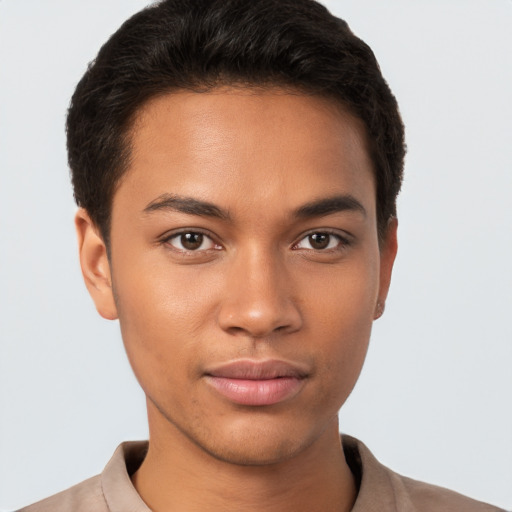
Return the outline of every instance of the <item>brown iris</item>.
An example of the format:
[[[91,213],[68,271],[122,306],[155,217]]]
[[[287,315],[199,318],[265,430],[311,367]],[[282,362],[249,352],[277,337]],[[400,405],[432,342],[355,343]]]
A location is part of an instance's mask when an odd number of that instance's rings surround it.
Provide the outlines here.
[[[184,249],[189,250],[195,250],[199,248],[203,244],[204,235],[200,233],[183,233],[180,237],[180,241]]]
[[[326,233],[315,233],[308,236],[311,247],[315,249],[324,249],[329,246],[331,234]]]

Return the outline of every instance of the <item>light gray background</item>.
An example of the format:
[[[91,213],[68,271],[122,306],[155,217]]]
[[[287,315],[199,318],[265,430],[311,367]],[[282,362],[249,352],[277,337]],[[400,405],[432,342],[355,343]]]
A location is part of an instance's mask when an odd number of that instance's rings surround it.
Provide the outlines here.
[[[507,508],[512,508],[512,131],[512,2],[508,0],[333,0],[325,3],[338,15],[348,20],[354,31],[371,45],[400,104],[406,125],[409,150],[404,188],[399,205],[401,245],[385,317],[376,323],[367,362],[360,381],[341,414],[341,429],[363,439],[381,461],[402,473],[445,486]],[[117,324],[99,319],[83,285],[77,259],[72,219],[75,207],[68,181],[63,128],[66,108],[75,85],[99,47],[126,17],[146,4],[144,0],[0,0],[0,509],[13,509],[53,493],[100,471],[121,440],[147,437],[144,398],[125,360]]]

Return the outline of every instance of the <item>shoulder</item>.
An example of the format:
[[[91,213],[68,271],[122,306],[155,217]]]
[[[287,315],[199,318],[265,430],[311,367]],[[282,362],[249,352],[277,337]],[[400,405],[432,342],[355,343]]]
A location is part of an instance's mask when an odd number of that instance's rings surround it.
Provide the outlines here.
[[[411,479],[397,474],[388,469],[390,475],[390,479],[394,480],[397,499],[407,501],[414,505],[414,512],[425,512],[441,510],[447,512],[457,512],[461,511],[470,512],[503,512],[503,509],[498,508],[489,504],[481,502],[442,487]]]
[[[133,512],[150,512],[133,486],[130,477],[140,465],[146,454],[148,443],[144,441],[140,442],[124,442],[116,450],[101,474],[84,481],[68,489],[20,510],[17,512],[108,512],[112,510],[129,510]]]
[[[342,441],[347,461],[359,485],[359,492],[352,512],[430,512],[434,511],[453,512],[504,512],[503,509],[475,500],[445,488],[418,481],[398,474],[380,463],[363,443],[354,438],[343,435]]]
[[[109,512],[103,493],[101,482],[101,477],[98,475],[82,482],[68,489],[22,509],[19,512]]]

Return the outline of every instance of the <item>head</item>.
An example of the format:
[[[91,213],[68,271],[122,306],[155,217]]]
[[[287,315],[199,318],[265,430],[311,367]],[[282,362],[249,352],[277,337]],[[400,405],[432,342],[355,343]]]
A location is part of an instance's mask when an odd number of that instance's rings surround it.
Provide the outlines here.
[[[319,4],[309,0],[193,1],[168,0],[152,6],[131,18],[108,40],[76,89],[68,117],[68,143],[75,195],[81,209],[77,216],[81,263],[86,283],[101,315],[119,319],[128,356],[147,398],[152,439],[181,439],[220,460],[241,464],[277,463],[303,452],[337,430],[337,412],[355,384],[365,357],[373,319],[381,315],[389,284],[396,248],[395,200],[400,186],[404,152],[403,129],[396,103],[379,70],[371,50]]]

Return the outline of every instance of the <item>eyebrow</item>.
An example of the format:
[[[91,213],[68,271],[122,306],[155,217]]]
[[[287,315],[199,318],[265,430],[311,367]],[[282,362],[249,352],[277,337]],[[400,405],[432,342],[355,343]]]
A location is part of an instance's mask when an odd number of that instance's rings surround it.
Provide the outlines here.
[[[225,220],[229,219],[230,216],[228,212],[209,202],[200,200],[190,197],[171,194],[163,194],[148,204],[144,209],[145,214],[163,210],[170,210],[192,215],[217,218]]]
[[[295,212],[295,216],[301,218],[318,217],[345,211],[352,211],[361,213],[366,218],[367,213],[362,203],[350,195],[338,195],[331,197],[317,200],[307,203],[300,207]]]
[[[163,194],[148,204],[143,211],[147,213],[165,210],[169,210],[192,215],[217,218],[224,220],[228,220],[231,218],[228,211],[224,210],[212,203],[185,196],[170,194]],[[320,199],[306,203],[295,210],[293,216],[301,218],[319,217],[339,212],[348,211],[360,212],[366,217],[366,210],[362,204],[352,196],[348,195],[338,195],[332,197]]]

